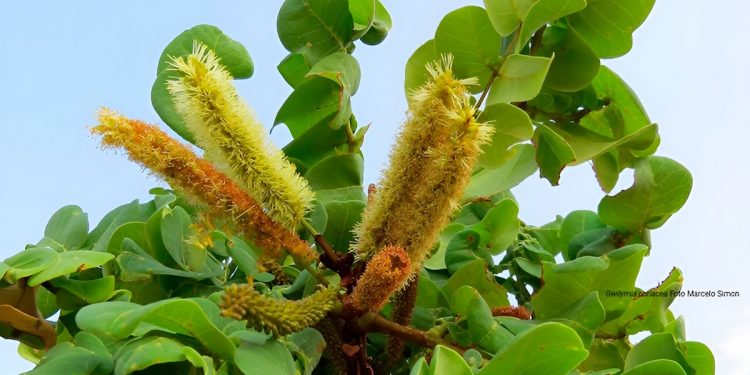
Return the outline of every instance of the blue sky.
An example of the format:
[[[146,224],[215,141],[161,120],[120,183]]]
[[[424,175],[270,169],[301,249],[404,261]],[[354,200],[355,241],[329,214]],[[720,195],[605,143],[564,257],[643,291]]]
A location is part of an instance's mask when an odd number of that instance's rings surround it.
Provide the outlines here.
[[[142,1],[120,2],[0,2],[0,205],[5,211],[0,217],[0,260],[39,240],[49,215],[65,204],[81,205],[94,224],[113,207],[136,198],[147,198],[148,189],[160,183],[120,155],[101,151],[85,127],[93,124],[96,109],[103,105],[149,122],[159,122],[149,100],[158,58],[165,45],[181,31],[201,23],[215,24],[248,48],[256,65],[255,77],[236,84],[264,123],[271,124],[277,110],[291,91],[275,69],[286,53],[276,37],[276,14],[281,1],[252,2]],[[746,278],[750,255],[746,233],[750,155],[747,144],[750,133],[746,112],[750,79],[747,67],[746,15],[750,13],[750,5],[740,0],[722,0],[708,5],[700,0],[661,1],[635,36],[635,46],[629,56],[606,62],[636,90],[653,120],[659,123],[663,142],[658,154],[678,160],[692,171],[695,181],[690,201],[665,226],[653,233],[653,251],[645,262],[638,286],[652,287],[676,265],[685,273],[685,290],[738,290],[743,296],[735,299],[677,299],[672,310],[686,318],[689,339],[706,342],[717,356],[718,374],[750,374],[746,353],[750,352],[750,289]],[[367,183],[376,181],[387,155],[395,130],[404,117],[403,68],[408,57],[422,43],[431,38],[442,15],[453,9],[482,1],[449,0],[384,0],[394,19],[394,28],[382,46],[360,46],[355,53],[363,68],[363,81],[353,103],[360,123],[373,123],[364,146]],[[559,188],[534,176],[515,189],[521,208],[521,218],[532,224],[541,224],[575,209],[594,209],[602,196],[590,168],[584,165],[564,171]],[[15,354],[16,343],[0,339],[0,358],[4,373],[17,373],[31,366]],[[272,135],[279,146],[290,140],[281,126]],[[625,177],[616,190],[627,187],[632,178]]]

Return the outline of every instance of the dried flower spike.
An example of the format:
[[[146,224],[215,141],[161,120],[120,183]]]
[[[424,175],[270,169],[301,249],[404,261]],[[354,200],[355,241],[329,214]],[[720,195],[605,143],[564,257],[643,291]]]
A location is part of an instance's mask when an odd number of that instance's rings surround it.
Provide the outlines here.
[[[339,288],[332,286],[326,287],[301,300],[294,301],[277,299],[261,294],[255,290],[251,284],[232,284],[226,288],[221,307],[222,315],[238,320],[247,320],[248,326],[260,331],[270,332],[276,336],[282,336],[299,331],[316,324],[330,311],[336,306],[339,300]]]
[[[238,229],[271,257],[277,258],[282,255],[284,248],[299,259],[308,262],[316,257],[307,244],[290,231],[271,220],[257,203],[226,176],[218,171],[209,161],[198,157],[187,147],[171,138],[157,127],[137,120],[130,119],[107,109],[101,109],[99,113],[99,125],[92,128],[92,132],[102,136],[102,146],[125,149],[130,158],[164,179],[176,190],[180,191],[196,202],[206,207],[212,215],[221,218],[228,216],[237,223]]]
[[[480,146],[489,140],[493,128],[475,120],[475,113],[466,87],[476,80],[458,80],[452,74],[450,57],[445,57],[441,62],[429,65],[430,79],[411,95],[409,114],[392,151],[390,166],[384,173],[374,198],[374,202],[366,207],[362,221],[355,230],[358,240],[354,248],[359,259],[368,259],[380,249],[390,246],[402,247],[408,253],[411,263],[412,275],[418,272],[426,256],[431,250],[441,231],[458,205],[464,189],[470,178],[473,167],[480,152]]]
[[[168,86],[177,110],[184,119],[188,128],[194,135],[199,146],[205,149],[207,158],[215,163],[250,195],[264,207],[271,218],[293,231],[311,206],[314,196],[306,180],[297,174],[294,166],[287,160],[282,151],[270,142],[263,127],[246,104],[239,97],[230,75],[213,52],[204,45],[196,42],[192,55],[173,59],[171,65],[182,74],[180,78],[169,82]]]
[[[390,297],[410,275],[411,269],[410,261],[408,255],[403,248],[397,247],[386,247],[371,258],[367,264],[367,268],[360,278],[350,297],[352,305],[359,311],[369,311],[367,310],[379,311],[388,301]]]

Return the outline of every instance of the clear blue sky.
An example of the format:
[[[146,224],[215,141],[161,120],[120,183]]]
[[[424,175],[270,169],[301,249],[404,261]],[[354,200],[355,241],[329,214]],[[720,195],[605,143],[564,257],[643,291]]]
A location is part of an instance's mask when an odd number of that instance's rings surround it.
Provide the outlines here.
[[[0,208],[0,260],[8,257],[41,237],[47,218],[58,208],[69,203],[82,206],[94,224],[111,208],[135,198],[146,198],[148,189],[159,183],[120,155],[101,151],[85,127],[93,124],[96,107],[104,105],[148,122],[159,122],[148,97],[162,47],[183,30],[204,22],[216,25],[248,48],[256,64],[255,77],[238,83],[241,93],[265,123],[270,125],[278,108],[291,91],[275,70],[285,53],[276,36],[276,15],[280,1],[139,1],[121,2],[49,1],[0,2]],[[750,79],[746,65],[748,59],[746,19],[750,6],[742,0],[726,0],[710,4],[699,0],[661,1],[635,37],[635,48],[627,57],[607,62],[636,90],[653,120],[659,123],[663,141],[659,154],[676,159],[693,171],[695,182],[690,201],[664,227],[654,232],[652,255],[646,259],[639,286],[652,287],[676,265],[685,272],[685,289],[739,290],[743,295],[737,299],[677,299],[672,310],[686,318],[689,339],[707,342],[717,356],[719,374],[750,374],[750,292],[745,265],[750,264],[750,247],[745,237],[750,203],[747,197],[750,129],[746,112]],[[361,123],[373,123],[364,147],[367,183],[376,181],[396,128],[405,115],[406,105],[402,90],[404,64],[414,49],[431,37],[442,15],[463,5],[482,2],[463,0],[383,0],[393,16],[395,27],[382,46],[358,48],[355,54],[362,64],[363,80],[353,106]],[[602,195],[589,168],[585,165],[564,171],[560,187],[553,188],[535,176],[515,189],[524,221],[539,225],[574,209],[594,209]],[[0,360],[5,374],[17,373],[31,366],[15,354],[16,343],[0,339]],[[280,146],[290,139],[281,126],[272,135]]]

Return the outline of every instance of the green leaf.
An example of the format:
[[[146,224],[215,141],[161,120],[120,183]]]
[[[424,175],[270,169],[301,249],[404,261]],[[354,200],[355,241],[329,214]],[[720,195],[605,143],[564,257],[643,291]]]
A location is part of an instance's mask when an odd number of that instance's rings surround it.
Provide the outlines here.
[[[605,223],[616,228],[638,232],[645,228],[654,229],[660,227],[670,216],[681,208],[687,200],[692,187],[692,178],[690,172],[682,165],[668,158],[651,156],[638,161],[635,166],[634,185],[614,196],[607,196],[602,199],[598,209],[601,220]]]
[[[30,277],[28,283],[29,286],[37,286],[44,282],[55,278],[61,276],[84,270],[90,268],[100,266],[114,259],[114,255],[100,252],[83,250],[77,250],[60,253],[55,263],[51,264],[42,271]]]
[[[577,332],[585,347],[589,347],[592,343],[595,337],[596,332],[599,327],[605,320],[605,310],[598,296],[598,292],[592,291],[560,313],[552,320],[566,324]]]
[[[321,202],[325,204],[326,203],[334,201],[345,201],[356,200],[364,202],[367,198],[362,187],[358,185],[356,186],[350,186],[332,189],[320,190],[316,191],[316,198]]]
[[[354,57],[344,52],[336,52],[325,57],[313,66],[306,76],[319,76],[333,81],[339,84],[347,95],[351,96],[355,94],[359,86],[361,72],[359,64]]]
[[[198,303],[192,300],[176,299],[169,299],[143,306],[126,302],[106,302],[90,305],[81,309],[76,316],[76,324],[83,330],[111,340],[120,340],[129,336],[142,324],[149,324],[173,332],[193,337],[201,343],[205,349],[224,359],[228,359],[234,356],[235,346],[224,333],[215,326]]]
[[[85,242],[88,236],[89,227],[88,222],[88,215],[82,211],[81,207],[70,205],[59,209],[50,219],[45,229],[45,237],[53,240],[64,246],[68,250],[73,250],[80,249]]]
[[[617,250],[604,257],[583,257],[560,264],[543,262],[543,286],[532,298],[536,317],[540,319],[554,318],[582,298],[593,291],[599,292],[599,297],[609,317],[618,315],[626,308],[630,298],[611,295],[606,291],[632,291],[643,259],[648,249],[645,245],[630,245]]]
[[[484,169],[473,175],[468,185],[464,191],[464,200],[470,199],[476,197],[488,197],[505,192],[514,187],[533,174],[538,168],[535,158],[535,154],[534,147],[529,144],[518,144],[508,149],[507,159],[500,167],[492,169]]]
[[[529,40],[535,31],[553,21],[565,16],[579,11],[583,9],[587,6],[586,0],[537,0],[530,8],[521,26],[518,42],[516,50],[520,51]]]
[[[115,276],[107,276],[100,279],[86,280],[75,280],[62,277],[51,280],[51,285],[64,290],[79,298],[87,304],[91,304],[105,301],[113,294],[115,286]],[[59,301],[60,297],[59,291],[57,294]],[[61,303],[61,308],[66,309]]]
[[[161,229],[162,239],[164,246],[176,263],[186,271],[199,271],[203,269],[206,264],[207,258],[207,251],[193,245],[190,240],[194,234],[191,228],[192,222],[189,214],[181,207],[178,206],[173,209],[164,208],[161,224]]]
[[[467,321],[468,327],[466,334],[468,334],[466,345],[470,345],[476,343],[482,348],[490,352],[496,352],[510,341],[514,337],[511,333],[494,320],[490,308],[487,303],[477,290],[469,286],[461,286],[452,294],[450,305],[452,311],[460,316]],[[456,332],[457,325],[453,328],[452,334]]]
[[[192,54],[194,41],[201,42],[214,52],[228,72],[235,78],[239,79],[252,77],[254,67],[250,55],[242,44],[230,38],[217,27],[210,25],[198,25],[183,32],[170,42],[161,54],[157,70],[157,77],[152,87],[151,94],[152,105],[162,120],[183,138],[192,143],[196,143],[184,120],[176,110],[170,93],[167,87],[167,82],[179,77],[179,73],[171,69],[170,63],[172,58],[177,58]]]
[[[315,164],[305,173],[305,177],[308,181],[312,189],[316,191],[350,187],[355,186],[360,187],[363,182],[364,161],[360,154],[357,153],[353,154],[348,154],[332,155],[325,158]]]
[[[247,342],[240,344],[236,351],[234,358],[235,363],[239,369],[245,374],[284,375],[296,374],[296,368],[293,357],[287,348],[281,343],[275,340],[270,340],[260,345]]]
[[[277,31],[281,42],[286,49],[291,52],[299,52],[306,56],[309,62],[313,65],[322,58],[334,52],[346,52],[353,35],[354,23],[349,8],[349,2],[345,0],[321,0],[317,1],[305,0],[285,0],[279,11],[277,21]]]
[[[487,106],[482,112],[478,120],[481,122],[488,123],[494,127],[494,131],[491,142],[482,147],[482,152],[478,162],[478,166],[489,169],[501,167],[507,160],[510,155],[510,146],[530,139],[533,134],[533,127],[530,119],[527,113],[515,106],[505,103],[500,103]]]
[[[536,149],[536,161],[540,168],[540,175],[548,180],[554,186],[559,184],[560,175],[565,166],[576,161],[574,152],[570,145],[559,135],[554,131],[545,125],[539,125],[534,135],[534,142]]]
[[[350,201],[333,201],[325,204],[325,208],[328,215],[328,220],[323,236],[330,242],[334,249],[340,252],[347,252],[351,243],[355,240],[352,231],[354,225],[360,221],[361,215],[365,207],[366,203],[358,200]]]
[[[685,356],[679,348],[672,335],[666,332],[664,333],[657,333],[647,337],[633,347],[626,358],[624,370],[627,371],[645,363],[655,360],[662,359],[672,360],[680,365],[688,375],[695,374],[695,370],[689,365]]]
[[[494,277],[488,272],[486,264],[482,260],[478,259],[466,265],[453,274],[447,283],[442,289],[448,299],[451,299],[454,293],[462,286],[471,286],[483,297],[487,304],[493,307],[502,306],[508,306],[509,302],[506,290],[494,281]]]
[[[525,18],[530,8],[533,4],[535,0],[512,0],[508,1],[484,0],[484,4],[492,24],[498,33],[504,37],[509,35],[519,27],[521,23]]]
[[[304,55],[297,53],[291,53],[281,61],[277,67],[279,72],[287,83],[293,88],[297,88],[301,84],[306,81],[308,72],[310,68]]]
[[[288,127],[292,136],[296,139],[311,129],[317,124],[323,122],[335,129],[339,128],[344,122],[336,122],[332,119],[339,117],[340,113],[350,113],[351,109],[348,105],[348,99],[341,96],[341,88],[338,83],[322,77],[313,77],[295,89],[282,105],[278,112],[274,121],[274,126],[283,123]]]
[[[532,99],[538,95],[541,89],[553,58],[514,54],[507,57],[499,69],[498,76],[493,83],[487,98],[487,105],[499,103],[506,103],[527,101]]]
[[[543,323],[527,330],[519,335],[496,354],[479,373],[479,375],[502,374],[527,375],[545,374],[552,375],[564,375],[576,368],[578,364],[584,360],[588,354],[575,331],[559,323]]]
[[[428,73],[426,68],[427,64],[438,60],[439,56],[437,52],[434,39],[431,39],[422,45],[411,55],[406,64],[405,71],[405,80],[404,85],[407,98],[411,92],[424,84],[428,79]]]
[[[577,235],[588,230],[605,228],[606,226],[595,212],[586,210],[577,210],[569,213],[562,222],[560,229],[560,241],[563,247],[567,248],[570,241]]]
[[[680,364],[671,360],[663,359],[653,360],[633,368],[622,373],[622,375],[650,375],[654,374],[665,375],[688,375],[680,365]]]
[[[373,21],[371,26],[363,36],[359,39],[364,43],[370,45],[376,45],[384,41],[388,33],[392,26],[392,20],[390,14],[380,1],[376,0],[375,3],[375,12]]]
[[[537,54],[548,57],[555,56],[545,80],[545,85],[555,90],[566,92],[573,92],[583,89],[592,81],[599,71],[600,63],[599,58],[583,40],[572,30],[564,26],[554,25],[547,28],[544,33],[541,47],[537,49]]]
[[[437,270],[446,269],[445,255],[447,250],[448,245],[453,238],[457,234],[465,228],[465,225],[460,223],[451,223],[444,228],[439,237],[439,241],[438,250],[427,259],[424,263],[424,267],[428,269]]]
[[[13,256],[4,260],[3,265],[7,268],[2,279],[10,284],[15,284],[20,279],[34,275],[59,262],[59,256],[57,252],[47,247],[33,247],[24,250]]]
[[[324,157],[333,154],[336,147],[347,144],[347,140],[346,129],[343,127],[336,129],[331,128],[328,121],[324,119],[306,130],[302,129],[294,140],[285,146],[283,150],[289,158],[293,160],[297,166],[298,171],[302,173]],[[329,81],[322,80],[331,84]]]
[[[71,343],[66,342],[57,345],[47,352],[39,365],[32,370],[23,374],[30,375],[57,375],[61,374],[80,375],[89,375],[94,374],[97,367],[101,363],[102,359],[99,355],[87,349],[76,347]]]
[[[494,255],[498,255],[514,242],[518,235],[520,228],[520,222],[518,218],[518,213],[519,209],[517,203],[511,199],[504,199],[487,212],[487,213],[479,224],[488,231],[490,235],[489,240],[484,246]]]
[[[218,276],[223,273],[223,269],[219,265],[214,263],[212,267],[207,267],[203,270],[193,271],[187,271],[170,268],[160,263],[146,253],[138,254],[128,251],[124,251],[117,257],[116,261],[121,271],[120,278],[125,281],[134,281],[152,278],[151,275],[167,275],[200,280]]]
[[[685,343],[685,355],[689,365],[696,370],[695,375],[715,375],[715,361],[714,356],[710,349],[703,343],[690,341]]]
[[[481,92],[488,83],[500,60],[501,39],[493,27],[485,9],[475,6],[466,6],[448,13],[440,22],[435,33],[435,49],[438,54],[451,54],[453,58],[453,71],[459,79],[477,77],[479,85],[470,87],[471,92]]]
[[[369,29],[373,22],[375,15],[376,0],[349,0],[349,10],[352,16],[354,26],[354,30],[358,33],[365,32]]]
[[[438,344],[435,349],[430,364],[429,375],[472,375],[473,373],[470,367],[466,363],[460,354],[449,348]]]
[[[287,345],[294,348],[296,353],[304,356],[310,367],[306,367],[310,374],[319,362],[324,350],[326,347],[326,343],[324,338],[320,332],[312,328],[307,328],[303,330],[287,336]]]
[[[591,47],[601,58],[612,58],[621,56],[627,53],[632,47],[632,34],[646,19],[654,5],[655,0],[632,0],[623,3],[617,0],[589,0],[586,9],[568,17],[568,21],[571,26]]]
[[[597,75],[591,84],[599,100],[611,103],[607,108],[614,106],[621,117],[623,125],[621,130],[622,134],[627,135],[637,131],[646,126],[652,124],[646,112],[635,93],[619,76],[606,66],[601,66]],[[593,112],[581,120],[581,125],[586,127],[586,120],[594,115]]]
[[[116,364],[114,374],[119,375],[129,374],[162,363],[181,362],[187,360],[184,351],[184,345],[168,337],[149,336],[147,337],[141,337],[131,341],[126,344],[116,352]]]

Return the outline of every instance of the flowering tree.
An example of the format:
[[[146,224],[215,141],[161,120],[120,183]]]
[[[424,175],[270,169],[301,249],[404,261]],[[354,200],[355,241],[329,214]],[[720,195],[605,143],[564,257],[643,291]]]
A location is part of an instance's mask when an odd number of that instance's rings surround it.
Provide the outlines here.
[[[212,25],[199,25],[176,36],[160,57],[151,99],[163,122],[184,139],[174,140],[160,128],[103,108],[92,131],[106,148],[118,150],[170,185],[172,190],[155,188],[149,202],[135,201],[113,209],[92,230],[82,209],[67,205],[52,215],[42,240],[0,263],[0,336],[20,341],[19,354],[38,365],[30,374],[120,374],[165,372],[179,374],[389,374],[714,374],[713,356],[705,345],[687,340],[683,320],[668,309],[682,287],[682,273],[676,268],[656,287],[641,290],[634,285],[642,262],[650,250],[649,232],[663,225],[686,202],[692,186],[691,174],[676,161],[656,155],[660,136],[632,90],[600,61],[629,52],[633,31],[645,20],[655,1],[579,0],[485,0],[485,7],[468,6],[446,14],[432,38],[416,50],[407,63],[405,89],[410,109],[390,154],[390,163],[378,184],[363,187],[363,144],[368,126],[359,126],[350,102],[361,78],[354,48],[381,43],[392,26],[388,12],[378,0],[284,0],[278,15],[278,35],[289,54],[277,68],[293,90],[278,112],[274,125],[287,125],[294,139],[282,149],[269,142],[266,130],[235,90],[232,80],[250,78],[254,64],[243,46]],[[511,188],[537,172],[555,186],[563,169],[590,161],[602,191],[610,194],[623,170],[634,169],[633,186],[601,200],[597,212],[581,210],[539,225],[521,222]],[[651,334],[633,346],[629,336],[643,331]]]

